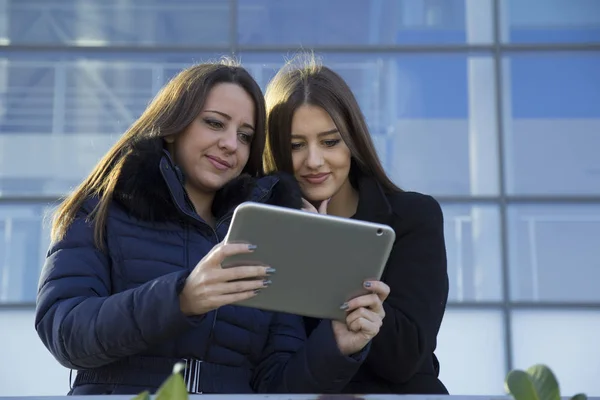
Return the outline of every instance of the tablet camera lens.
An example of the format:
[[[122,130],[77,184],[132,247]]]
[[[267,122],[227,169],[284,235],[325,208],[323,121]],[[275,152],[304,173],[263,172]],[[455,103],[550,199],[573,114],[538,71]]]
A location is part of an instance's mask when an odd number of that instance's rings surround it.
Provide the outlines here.
[[[383,234],[383,230],[380,228],[376,230],[378,231],[376,232],[377,236],[381,236]]]

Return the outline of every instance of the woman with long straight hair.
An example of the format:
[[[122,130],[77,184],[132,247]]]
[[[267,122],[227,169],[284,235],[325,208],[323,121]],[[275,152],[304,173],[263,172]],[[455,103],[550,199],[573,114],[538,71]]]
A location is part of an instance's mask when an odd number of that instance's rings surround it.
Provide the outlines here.
[[[236,302],[256,296],[268,289],[276,266],[245,266],[223,269],[220,264],[227,256],[253,252],[253,244],[222,244],[235,206],[247,200],[300,208],[302,203],[291,195],[296,183],[282,173],[262,177],[262,156],[265,140],[265,105],[260,88],[244,68],[228,62],[198,64],[179,73],[157,95],[141,116],[105,155],[85,180],[58,207],[52,229],[52,241],[40,280],[34,325],[43,343],[62,365],[78,372],[70,394],[130,394],[156,390],[179,361],[185,364],[184,377],[189,393],[337,392],[354,374],[368,353],[370,340],[379,330],[359,325],[336,326],[324,321],[307,340],[301,317],[236,306]],[[350,309],[357,314],[382,302],[378,299],[366,298],[363,304]]]
[[[438,378],[439,364],[434,352],[438,333],[445,310],[448,294],[447,265],[442,212],[438,202],[430,196],[401,190],[387,176],[381,164],[360,108],[349,86],[336,72],[319,64],[315,58],[301,54],[283,67],[268,84],[265,96],[267,105],[267,140],[264,160],[266,173],[285,172],[294,174],[301,188],[305,210],[361,220],[387,224],[395,230],[396,240],[382,278],[389,287],[389,295],[383,304],[385,318],[379,334],[373,338],[370,353],[356,375],[342,391],[354,393],[443,394],[448,392]],[[306,323],[309,334],[320,321],[306,318]],[[378,309],[368,308],[367,312],[378,313]],[[373,292],[378,294],[378,288],[373,285]]]

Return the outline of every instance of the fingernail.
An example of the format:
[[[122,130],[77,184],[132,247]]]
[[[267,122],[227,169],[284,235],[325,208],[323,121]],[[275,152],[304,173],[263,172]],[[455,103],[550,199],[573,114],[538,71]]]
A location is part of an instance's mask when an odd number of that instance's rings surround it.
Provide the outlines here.
[[[260,293],[261,291],[261,289],[255,289],[254,292],[256,294]]]
[[[364,282],[364,287],[368,288],[371,287],[371,282],[367,281],[368,282]]]
[[[267,279],[266,278],[263,282],[264,287],[265,286],[268,286],[272,284],[272,281]]]
[[[347,303],[345,303],[341,305],[340,308],[342,310],[347,310],[349,308],[349,304]]]
[[[276,270],[275,268],[268,267],[265,272],[267,273],[265,274],[273,274],[277,271]]]
[[[249,246],[248,244],[248,250],[252,250],[251,251],[256,249],[258,247],[255,245],[250,244]]]

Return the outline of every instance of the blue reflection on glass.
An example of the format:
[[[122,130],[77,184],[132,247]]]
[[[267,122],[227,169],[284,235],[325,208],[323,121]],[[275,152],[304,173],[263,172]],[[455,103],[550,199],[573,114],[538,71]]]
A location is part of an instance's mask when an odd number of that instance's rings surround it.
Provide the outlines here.
[[[600,1],[594,0],[508,0],[504,3],[508,8],[508,21],[503,22],[507,25],[508,33],[509,42],[521,43],[600,43]]]

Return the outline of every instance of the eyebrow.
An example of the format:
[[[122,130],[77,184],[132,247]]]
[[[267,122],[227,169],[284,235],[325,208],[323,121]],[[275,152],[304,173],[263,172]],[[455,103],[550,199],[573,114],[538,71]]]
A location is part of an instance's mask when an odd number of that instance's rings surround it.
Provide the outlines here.
[[[231,116],[225,113],[219,111],[213,110],[206,110],[203,112],[208,112],[215,113],[220,115],[228,120],[232,120]],[[244,123],[241,125],[249,128],[253,130],[255,130],[255,129],[252,125],[247,123]]]
[[[333,128],[333,129],[327,131],[321,132],[317,134],[317,137],[321,137],[330,135],[335,133],[339,133],[339,131],[337,128]],[[293,138],[302,138],[305,136],[301,135],[297,135],[293,134],[290,136]]]

